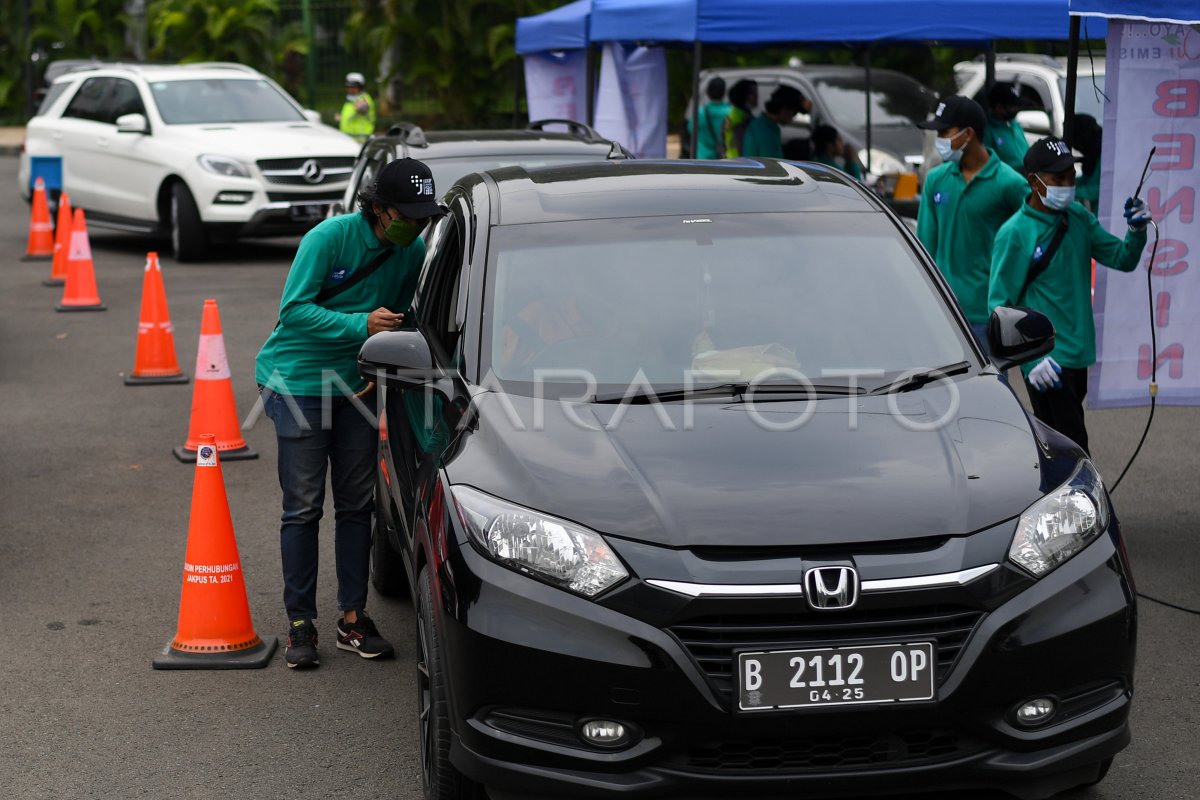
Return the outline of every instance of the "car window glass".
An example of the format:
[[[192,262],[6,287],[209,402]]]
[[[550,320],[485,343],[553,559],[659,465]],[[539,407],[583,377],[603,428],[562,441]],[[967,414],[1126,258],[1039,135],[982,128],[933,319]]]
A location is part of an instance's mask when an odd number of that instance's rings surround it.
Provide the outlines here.
[[[487,318],[482,369],[529,390],[537,369],[584,369],[601,385],[627,386],[640,370],[655,385],[678,386],[688,381],[687,374],[731,370],[744,381],[772,368],[798,370],[815,382],[826,382],[829,371],[880,370],[890,375],[974,359],[951,312],[911,245],[882,214],[755,214],[706,217],[703,224],[681,225],[677,218],[624,219],[503,226],[494,230],[489,246]]]
[[[458,278],[462,267],[464,226],[461,212],[456,207],[439,228],[439,234],[427,257],[428,273],[425,286],[426,292],[421,310],[421,319],[427,335],[437,342],[443,355],[454,352],[458,337],[455,323],[456,295],[459,283]]]
[[[307,121],[300,110],[284,95],[266,80],[241,78],[210,78],[182,80],[154,81],[149,85],[160,115],[166,124],[208,124],[281,121]]]
[[[139,91],[133,82],[122,79],[113,79],[110,98],[108,102],[109,110],[109,117],[107,121],[115,124],[118,118],[125,115],[134,113],[145,114],[145,110]]]
[[[1105,75],[1101,73],[1093,76],[1080,75],[1078,79],[1076,98],[1076,110],[1078,114],[1086,114],[1092,116],[1101,126],[1104,120],[1105,86]],[[1066,94],[1066,78],[1059,78],[1059,91],[1064,98]]]
[[[65,109],[63,116],[100,122],[110,122],[107,104],[108,91],[112,82],[112,78],[102,77],[94,77],[84,81]]]
[[[51,86],[36,111],[35,116],[43,115],[57,100],[66,90],[69,84],[65,83],[58,83]]]
[[[873,127],[911,127],[924,120],[934,107],[935,96],[919,84],[899,75],[873,72],[871,86],[871,122]],[[862,128],[866,126],[866,87],[865,74],[814,78],[815,89],[828,108],[834,125],[838,127]]]

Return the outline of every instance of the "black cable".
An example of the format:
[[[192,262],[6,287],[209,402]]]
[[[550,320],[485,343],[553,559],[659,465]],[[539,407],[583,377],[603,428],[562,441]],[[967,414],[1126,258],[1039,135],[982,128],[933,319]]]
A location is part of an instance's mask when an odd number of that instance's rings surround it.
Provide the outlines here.
[[[1200,615],[1200,610],[1190,608],[1179,605],[1150,596],[1141,592],[1137,592],[1138,597],[1157,604],[1176,610],[1195,615]]]
[[[1156,327],[1154,317],[1152,278],[1156,255],[1160,237],[1157,225],[1152,219],[1150,223],[1154,227],[1155,238],[1149,263],[1147,267],[1147,294],[1150,313],[1151,347],[1151,357],[1150,410],[1146,424],[1138,444],[1124,468],[1109,490],[1110,495],[1115,491],[1136,459],[1148,435],[1155,411],[1158,388],[1156,377],[1157,373],[1157,356]]]

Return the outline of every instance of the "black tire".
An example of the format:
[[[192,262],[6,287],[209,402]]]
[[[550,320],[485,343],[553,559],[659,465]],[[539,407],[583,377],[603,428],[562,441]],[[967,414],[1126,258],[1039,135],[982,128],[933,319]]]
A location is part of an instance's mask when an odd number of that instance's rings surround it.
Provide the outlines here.
[[[171,186],[170,217],[170,228],[172,244],[176,259],[180,262],[193,262],[202,260],[208,252],[208,242],[199,213],[198,207],[190,191],[183,183],[177,182]]]
[[[481,787],[458,772],[450,762],[451,730],[444,669],[440,652],[440,638],[435,621],[434,600],[429,569],[426,565],[419,574],[416,601],[417,636],[419,649],[417,692],[418,721],[420,738],[422,786],[426,800],[481,800],[486,796]]]
[[[371,568],[371,580],[373,588],[381,595],[387,597],[396,597],[409,593],[409,585],[402,556],[393,547],[384,523],[378,513],[373,516]]]

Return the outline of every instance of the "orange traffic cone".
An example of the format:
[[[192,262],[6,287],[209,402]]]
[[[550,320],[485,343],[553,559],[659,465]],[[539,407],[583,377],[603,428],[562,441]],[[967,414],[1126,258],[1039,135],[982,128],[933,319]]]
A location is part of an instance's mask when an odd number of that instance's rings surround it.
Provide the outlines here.
[[[68,248],[66,277],[61,301],[56,307],[56,311],[103,311],[107,308],[101,303],[96,285],[93,262],[83,209],[75,209],[69,248]]]
[[[67,259],[69,252],[71,235],[73,230],[72,219],[72,210],[68,193],[64,192],[60,195],[53,249],[53,258],[51,272],[49,278],[43,281],[43,285],[50,286],[60,286],[64,284],[66,276]]]
[[[177,631],[174,637],[153,661],[154,669],[227,669],[264,667],[270,660],[278,643],[275,638],[261,639],[254,630],[215,439],[212,434],[201,435],[197,453]]]
[[[259,457],[257,452],[247,446],[239,427],[230,372],[224,344],[217,303],[212,299],[205,299],[198,351],[188,436],[184,446],[175,448],[173,452],[179,460],[186,463],[195,458],[202,431],[215,431],[215,445],[225,460],[251,459]]]
[[[53,230],[43,178],[37,178],[32,198],[32,206],[30,228],[26,254],[22,259],[23,261],[44,259],[53,257],[54,238]]]
[[[164,284],[157,252],[148,252],[144,274],[143,289],[134,369],[123,379],[126,385],[138,385],[172,383],[187,383],[188,377],[182,373],[177,361],[173,335],[174,329],[170,319]]]

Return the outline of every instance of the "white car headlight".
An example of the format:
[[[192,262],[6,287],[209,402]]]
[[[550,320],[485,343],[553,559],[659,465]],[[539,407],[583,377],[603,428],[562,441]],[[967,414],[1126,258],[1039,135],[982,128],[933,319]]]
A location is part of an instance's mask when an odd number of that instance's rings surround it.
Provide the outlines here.
[[[237,177],[250,178],[250,173],[246,166],[238,160],[225,156],[210,154],[202,154],[197,157],[198,164],[208,172],[227,177]]]
[[[507,567],[555,586],[592,598],[627,578],[628,572],[600,535],[580,526],[499,499],[468,486],[452,486],[452,495],[470,535],[488,556]]]
[[[1020,518],[1009,552],[1009,559],[1035,576],[1040,578],[1079,552],[1107,529],[1109,520],[1107,495],[1100,478],[1092,464],[1085,459],[1070,480],[1029,507]]]

